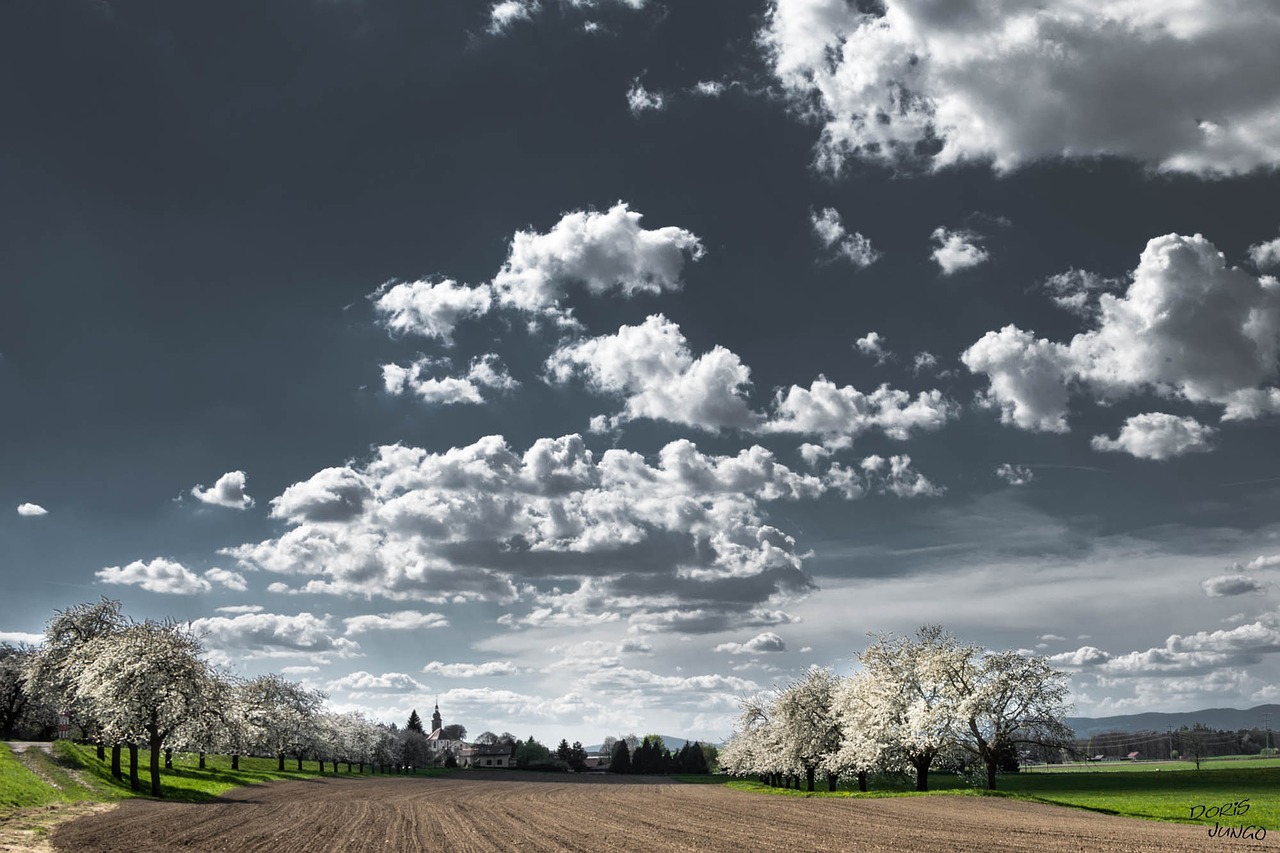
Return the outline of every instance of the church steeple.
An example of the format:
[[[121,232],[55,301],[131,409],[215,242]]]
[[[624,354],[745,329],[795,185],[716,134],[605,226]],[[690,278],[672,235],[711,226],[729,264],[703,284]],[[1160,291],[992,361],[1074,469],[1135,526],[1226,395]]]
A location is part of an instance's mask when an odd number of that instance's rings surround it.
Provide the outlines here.
[[[437,698],[432,719],[432,732],[437,731],[443,728],[442,718],[440,712]]]

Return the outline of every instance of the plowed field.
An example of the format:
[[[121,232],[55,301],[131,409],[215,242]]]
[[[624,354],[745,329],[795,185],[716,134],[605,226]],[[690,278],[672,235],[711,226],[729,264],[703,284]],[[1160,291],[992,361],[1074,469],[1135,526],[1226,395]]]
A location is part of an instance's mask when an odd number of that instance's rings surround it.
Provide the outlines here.
[[[1209,839],[1206,827],[1155,823],[1011,800],[949,796],[852,800],[787,798],[737,792],[720,787],[563,776],[530,779],[527,775],[477,772],[438,779],[391,777],[284,782],[239,789],[212,803],[184,804],[131,799],[109,813],[85,817],[57,829],[53,846],[67,853],[153,853],[176,851],[231,851],[235,853],[343,853],[431,851],[732,851],[972,851],[1085,851],[1173,853],[1216,849],[1225,841],[1233,851],[1273,849],[1272,840]]]

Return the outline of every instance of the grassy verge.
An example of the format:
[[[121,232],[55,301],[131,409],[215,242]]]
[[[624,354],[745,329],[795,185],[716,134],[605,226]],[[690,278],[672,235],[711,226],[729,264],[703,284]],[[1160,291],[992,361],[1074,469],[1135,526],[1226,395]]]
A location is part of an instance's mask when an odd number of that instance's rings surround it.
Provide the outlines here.
[[[1156,773],[1144,770],[1114,771],[1094,773],[1030,773],[1008,774],[1000,778],[998,791],[989,792],[971,787],[967,781],[952,774],[936,773],[930,775],[930,793],[922,794],[904,789],[901,782],[864,793],[848,790],[809,792],[774,788],[750,780],[733,780],[726,783],[731,789],[786,796],[809,797],[870,797],[952,795],[1000,796],[1074,807],[1111,814],[1155,820],[1212,825],[1215,821],[1225,825],[1255,824],[1270,830],[1280,828],[1280,767],[1241,763],[1231,767],[1223,766],[1211,771],[1182,770]],[[1240,807],[1232,808],[1233,804],[1243,803],[1243,814]],[[1222,815],[1214,810],[1226,806]],[[817,787],[825,789],[825,779]]]
[[[7,745],[0,743],[0,809],[7,810],[13,808],[42,805],[55,802],[65,802],[61,792],[49,785],[21,762],[12,752]]]
[[[54,757],[34,750],[25,758],[39,773],[32,770],[0,743],[0,811],[55,803],[89,801],[109,802],[127,798],[149,796],[150,785],[147,750],[139,753],[139,791],[132,791],[128,779],[128,754],[122,755],[124,778],[118,781],[111,775],[109,750],[105,760],[98,760],[95,747],[62,741],[54,744]],[[286,761],[286,771],[279,771],[277,759],[241,757],[238,770],[231,770],[229,756],[207,755],[205,768],[200,769],[196,755],[175,754],[173,768],[161,770],[163,799],[188,802],[208,801],[234,788],[273,781],[330,778],[360,778],[357,764],[349,774],[344,763],[335,775],[330,764],[322,775],[314,761],[307,761],[303,771],[297,771],[295,761]],[[419,770],[415,775],[422,778],[443,775],[452,771],[428,768]],[[363,776],[371,776],[371,769],[366,766]]]

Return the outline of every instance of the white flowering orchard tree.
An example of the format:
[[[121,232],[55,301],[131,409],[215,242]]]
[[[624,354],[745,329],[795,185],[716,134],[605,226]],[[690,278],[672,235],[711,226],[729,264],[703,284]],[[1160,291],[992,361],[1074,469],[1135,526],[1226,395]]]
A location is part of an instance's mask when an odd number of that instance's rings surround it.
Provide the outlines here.
[[[863,668],[856,677],[865,681],[855,696],[858,701],[845,709],[847,726],[861,731],[872,740],[886,745],[886,764],[905,762],[915,770],[917,791],[927,791],[929,770],[935,758],[953,742],[958,715],[957,698],[951,677],[963,660],[977,653],[977,647],[964,646],[939,626],[925,626],[918,630],[914,639],[881,634],[859,657]]]
[[[949,680],[957,715],[956,744],[981,760],[985,768],[987,789],[995,789],[998,770],[1006,763],[1016,761],[1018,747],[1025,745],[1065,746],[1071,743],[1074,733],[1064,722],[1071,709],[1066,701],[1068,686],[1066,674],[1053,669],[1045,658],[1007,651],[982,654],[976,652],[962,658],[953,658],[943,663]]]
[[[71,656],[76,664],[73,692],[114,739],[132,741],[144,735],[150,749],[151,795],[161,797],[160,755],[163,745],[180,726],[209,711],[213,674],[201,656],[203,652],[199,639],[175,623],[147,622],[131,625],[90,641]]]
[[[304,753],[313,743],[313,732],[325,695],[318,691],[312,691],[295,682],[291,682],[276,674],[270,674],[257,677],[245,683],[238,693],[240,713],[255,751],[267,752],[278,757],[278,770],[284,770],[285,755],[290,754],[296,755],[300,771]]]
[[[841,742],[838,750],[826,758],[825,769],[831,774],[856,777],[860,791],[866,791],[868,775],[875,770],[901,770],[907,766],[899,749],[891,739],[896,735],[896,729],[891,720],[892,705],[881,700],[882,683],[862,673],[841,681],[833,699],[834,712],[841,728]]]
[[[800,766],[805,774],[807,790],[814,791],[816,770],[822,769],[826,771],[829,790],[835,791],[839,774],[832,770],[831,758],[840,751],[843,731],[836,709],[835,698],[840,686],[840,679],[827,669],[814,668],[807,671],[803,677],[784,688],[773,703],[772,718],[781,740],[783,754],[786,764]]]
[[[719,752],[719,763],[722,769],[734,776],[760,776],[776,786],[782,784],[783,776],[798,772],[797,766],[788,763],[780,730],[773,720],[775,697],[763,694],[740,699],[741,712],[735,732]]]
[[[120,602],[104,598],[96,603],[78,605],[56,613],[47,623],[43,640],[37,652],[28,660],[24,676],[24,685],[29,695],[40,697],[58,710],[66,710],[87,735],[99,742],[99,759],[103,758],[100,725],[74,691],[77,653],[93,640],[120,631],[129,624],[122,612]],[[119,745],[117,741],[113,746],[113,769],[119,770]]]

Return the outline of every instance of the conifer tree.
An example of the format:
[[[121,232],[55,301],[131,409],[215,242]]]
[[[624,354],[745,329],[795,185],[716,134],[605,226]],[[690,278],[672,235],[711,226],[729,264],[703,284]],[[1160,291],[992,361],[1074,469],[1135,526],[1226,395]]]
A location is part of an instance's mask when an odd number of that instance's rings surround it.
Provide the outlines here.
[[[411,713],[406,724],[406,730],[412,731],[421,734],[425,734],[421,719],[415,708]]]

